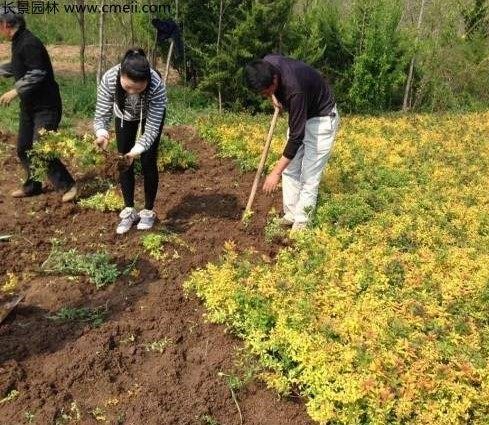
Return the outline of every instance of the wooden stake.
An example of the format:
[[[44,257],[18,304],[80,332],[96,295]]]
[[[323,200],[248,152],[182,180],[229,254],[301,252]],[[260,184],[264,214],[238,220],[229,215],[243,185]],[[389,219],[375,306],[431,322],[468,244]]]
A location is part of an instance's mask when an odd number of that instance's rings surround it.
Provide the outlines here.
[[[172,38],[170,45],[167,57],[166,68],[165,70],[164,81],[163,81],[165,85],[168,77],[169,72],[170,62],[173,50],[174,44],[174,42]]]

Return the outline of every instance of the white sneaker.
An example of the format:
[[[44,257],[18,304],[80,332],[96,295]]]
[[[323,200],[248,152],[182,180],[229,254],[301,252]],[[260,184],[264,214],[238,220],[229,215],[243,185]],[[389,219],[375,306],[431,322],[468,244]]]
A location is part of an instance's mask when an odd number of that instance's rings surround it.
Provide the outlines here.
[[[117,227],[116,232],[118,234],[123,234],[129,231],[133,225],[138,219],[138,215],[135,208],[129,207],[125,207],[121,212],[119,216],[122,220]]]
[[[138,224],[137,225],[137,229],[140,230],[148,230],[152,228],[154,224],[156,216],[155,212],[151,210],[144,209],[140,211],[139,216],[140,220]]]

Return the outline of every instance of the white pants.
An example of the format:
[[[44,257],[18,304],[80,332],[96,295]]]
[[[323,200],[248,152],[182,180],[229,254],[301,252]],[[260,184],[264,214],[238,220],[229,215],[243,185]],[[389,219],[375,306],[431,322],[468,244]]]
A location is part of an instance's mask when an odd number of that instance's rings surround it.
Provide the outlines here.
[[[323,171],[331,155],[340,120],[336,107],[331,111],[336,113],[336,117],[315,117],[307,120],[304,140],[295,157],[284,171],[282,175],[283,204],[284,208],[284,218],[295,223],[307,223],[316,205],[319,186]]]

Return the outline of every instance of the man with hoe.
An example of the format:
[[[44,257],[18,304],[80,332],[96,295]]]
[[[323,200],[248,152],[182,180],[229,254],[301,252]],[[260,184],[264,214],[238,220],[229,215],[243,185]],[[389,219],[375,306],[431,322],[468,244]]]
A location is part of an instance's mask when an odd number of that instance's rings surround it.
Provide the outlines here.
[[[339,123],[339,117],[331,88],[318,71],[302,62],[276,54],[269,54],[261,60],[256,60],[245,67],[245,76],[249,87],[264,96],[273,98],[274,106],[287,109],[289,116],[288,140],[282,156],[266,179],[263,189],[266,193],[274,192],[282,177],[283,205],[284,209],[283,224],[292,226],[293,230],[305,229],[309,222],[317,201],[318,191],[322,173],[330,157]]]
[[[36,180],[31,176],[29,153],[39,134],[39,130],[57,130],[61,119],[62,107],[59,86],[55,80],[51,60],[45,47],[40,40],[27,29],[24,18],[14,7],[0,5],[0,36],[11,41],[12,46],[11,62],[0,66],[0,76],[15,78],[14,88],[0,96],[0,106],[8,106],[17,96],[20,101],[19,131],[17,145],[18,156],[26,172],[27,177],[25,182],[21,188],[13,192],[12,196],[18,198],[37,195],[42,193],[42,182]],[[74,200],[77,193],[75,182],[66,168],[57,158],[48,163],[48,176],[56,189],[63,192],[62,201],[67,202]]]

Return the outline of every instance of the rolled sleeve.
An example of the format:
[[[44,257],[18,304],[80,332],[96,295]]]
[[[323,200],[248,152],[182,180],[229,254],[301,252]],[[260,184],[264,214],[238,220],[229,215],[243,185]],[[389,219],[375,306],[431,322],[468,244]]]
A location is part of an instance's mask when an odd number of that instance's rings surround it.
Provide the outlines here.
[[[26,72],[24,76],[15,82],[15,88],[20,96],[26,95],[32,91],[42,83],[47,76],[47,72],[39,69],[34,69]]]
[[[11,77],[13,76],[13,72],[11,63],[0,64],[0,76],[3,77]]]

